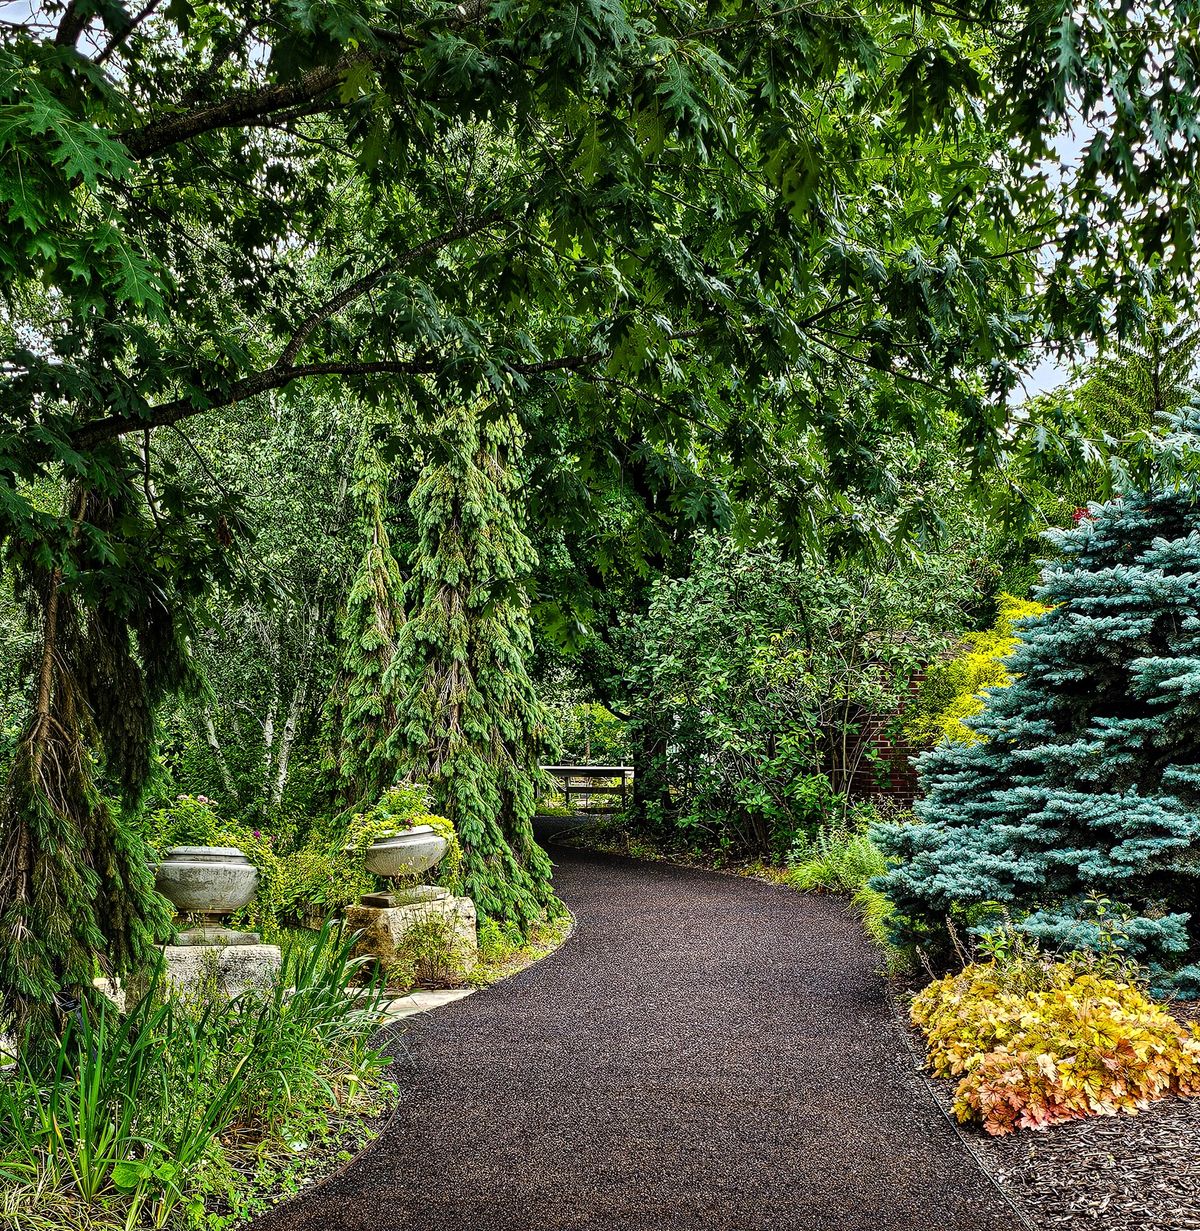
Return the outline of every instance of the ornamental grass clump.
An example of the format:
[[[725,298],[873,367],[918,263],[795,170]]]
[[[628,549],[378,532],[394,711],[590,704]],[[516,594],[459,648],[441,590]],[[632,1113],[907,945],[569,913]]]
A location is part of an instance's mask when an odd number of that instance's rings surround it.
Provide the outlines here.
[[[980,962],[928,985],[913,1001],[911,1017],[927,1038],[929,1068],[940,1077],[960,1077],[953,1109],[960,1122],[979,1122],[989,1134],[1001,1136],[1022,1128],[1040,1129],[1093,1115],[1134,1114],[1169,1094],[1200,1094],[1200,1031],[1182,1024],[1134,984],[1069,960],[1059,961]]]
[[[71,1015],[49,1061],[38,1064],[19,1040],[15,1058],[0,1080],[0,1224],[35,1231],[129,1231],[152,1227],[170,1230],[231,1225],[219,1211],[251,1213],[269,1200],[272,1186],[294,1177],[336,1150],[339,1138],[362,1139],[366,1118],[379,1112],[395,1088],[384,1078],[389,1059],[370,1046],[381,1017],[382,986],[360,984],[363,963],[349,956],[355,938],[334,932],[328,925],[303,943],[289,946],[279,978],[270,991],[249,990],[231,1001],[210,987],[180,996],[158,981],[122,1015],[100,998]]]

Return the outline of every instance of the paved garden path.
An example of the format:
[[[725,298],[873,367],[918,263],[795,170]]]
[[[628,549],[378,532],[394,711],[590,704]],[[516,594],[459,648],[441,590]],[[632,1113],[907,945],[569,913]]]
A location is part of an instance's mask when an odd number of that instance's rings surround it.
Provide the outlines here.
[[[493,988],[403,1024],[412,1066],[401,1069],[402,1107],[376,1147],[323,1187],[260,1220],[255,1231],[545,1231],[552,1229],[623,1231],[1014,1231],[1007,1211],[917,1080],[874,971],[877,960],[845,904],[752,881],[558,849],[556,884],[579,921],[567,943],[547,959]]]

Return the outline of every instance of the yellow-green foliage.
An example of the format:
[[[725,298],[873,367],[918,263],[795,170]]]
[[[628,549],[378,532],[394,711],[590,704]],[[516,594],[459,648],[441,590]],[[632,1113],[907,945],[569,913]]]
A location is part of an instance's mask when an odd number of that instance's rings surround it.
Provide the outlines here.
[[[931,984],[914,999],[911,1019],[927,1036],[929,1068],[939,1076],[960,1076],[953,1110],[960,1121],[979,1121],[991,1135],[1005,1135],[1017,1128],[1041,1128],[1092,1115],[1133,1114],[1168,1094],[1200,1094],[1200,1037],[1195,1027],[1185,1027],[1134,985],[1064,962],[979,963]]]
[[[981,738],[963,721],[983,710],[987,689],[1005,687],[1013,681],[1003,662],[1011,654],[1019,639],[1013,628],[1015,621],[1044,614],[1050,608],[1003,592],[998,599],[998,618],[989,630],[967,634],[965,639],[970,648],[953,660],[931,664],[907,725],[909,735],[916,742],[934,743],[943,738],[970,743]]]

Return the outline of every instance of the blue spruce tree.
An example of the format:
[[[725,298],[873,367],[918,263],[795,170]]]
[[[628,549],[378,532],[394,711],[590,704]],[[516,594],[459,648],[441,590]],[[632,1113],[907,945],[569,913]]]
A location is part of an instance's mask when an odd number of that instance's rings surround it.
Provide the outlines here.
[[[925,798],[916,807],[917,824],[880,826],[875,836],[894,866],[875,883],[896,905],[904,938],[934,950],[953,924],[984,929],[1006,913],[1021,930],[1055,949],[1099,948],[1115,933],[1122,948],[1182,991],[1200,990],[1200,967],[1188,963],[1200,950],[1200,553],[1200,488],[1176,464],[1200,447],[1200,409],[1175,418],[1150,489],[1093,506],[1077,527],[1048,534],[1058,557],[1044,569],[1036,597],[1053,610],[1018,626],[1021,640],[1007,664],[1016,681],[989,694],[984,711],[968,723],[983,739],[977,743],[944,742],[918,760]],[[1110,903],[1100,919],[1096,899]]]

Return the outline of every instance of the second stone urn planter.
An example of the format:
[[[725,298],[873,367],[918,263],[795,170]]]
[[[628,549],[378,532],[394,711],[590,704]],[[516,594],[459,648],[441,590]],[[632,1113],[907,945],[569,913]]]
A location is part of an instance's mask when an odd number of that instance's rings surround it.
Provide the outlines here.
[[[390,879],[413,878],[433,867],[447,854],[448,840],[429,825],[418,825],[409,829],[376,840],[366,849],[364,861],[366,868],[372,873]]]
[[[214,988],[231,999],[246,992],[265,993],[274,985],[283,962],[280,947],[261,943],[261,935],[218,926],[219,919],[239,911],[254,897],[259,872],[240,848],[224,846],[176,846],[167,849],[155,869],[155,889],[171,902],[179,916],[202,916],[202,925],[189,927],[163,947],[164,985],[172,994],[204,989],[206,995]]]
[[[248,903],[254,895],[259,872],[239,848],[211,846],[178,846],[167,849],[155,870],[155,888],[171,902],[178,914],[198,914],[214,918],[230,915]]]

